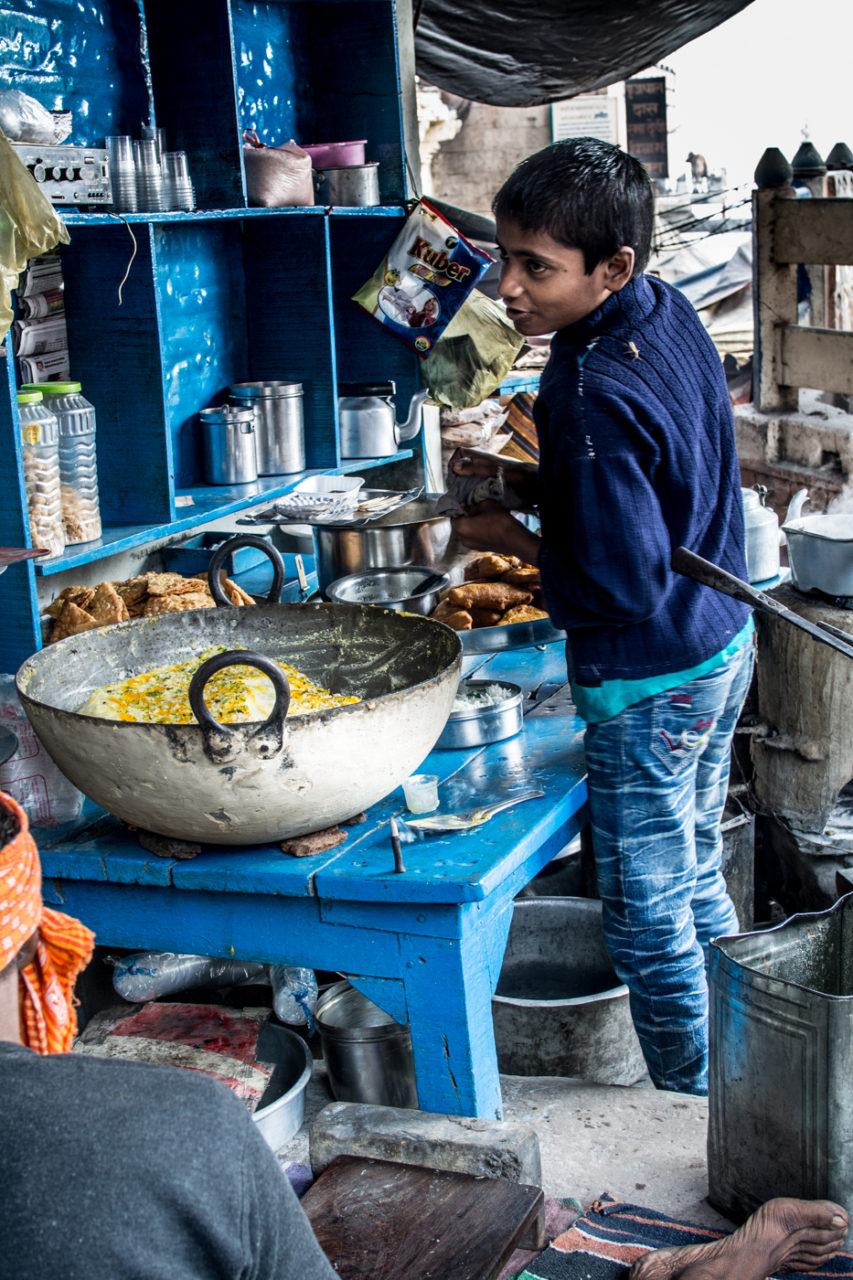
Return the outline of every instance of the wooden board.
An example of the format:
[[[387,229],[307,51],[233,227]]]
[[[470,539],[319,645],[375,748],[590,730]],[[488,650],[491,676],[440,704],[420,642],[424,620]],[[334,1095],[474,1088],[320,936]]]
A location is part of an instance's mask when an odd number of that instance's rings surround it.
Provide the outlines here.
[[[494,1280],[508,1260],[526,1227],[545,1214],[542,1189],[499,1180],[345,1155],[336,1158],[300,1200],[320,1244],[341,1280],[388,1280],[392,1277],[426,1280]]]

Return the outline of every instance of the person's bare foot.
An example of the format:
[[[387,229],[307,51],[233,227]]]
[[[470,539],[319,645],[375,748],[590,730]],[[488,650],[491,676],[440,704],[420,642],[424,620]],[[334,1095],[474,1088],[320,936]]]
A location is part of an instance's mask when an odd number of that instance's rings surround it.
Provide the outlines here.
[[[734,1280],[762,1280],[777,1272],[814,1270],[832,1258],[844,1242],[849,1226],[848,1214],[842,1206],[829,1201],[810,1201],[779,1197],[762,1204],[734,1234],[706,1244],[669,1248],[651,1252],[634,1262],[628,1280]]]

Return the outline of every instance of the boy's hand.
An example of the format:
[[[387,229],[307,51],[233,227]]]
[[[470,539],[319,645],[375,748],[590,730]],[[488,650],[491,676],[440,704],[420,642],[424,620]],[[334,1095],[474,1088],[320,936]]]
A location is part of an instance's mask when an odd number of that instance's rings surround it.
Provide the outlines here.
[[[467,515],[451,520],[454,530],[468,549],[515,555],[528,564],[538,565],[540,539],[501,505],[492,501],[486,501],[469,508]]]
[[[527,504],[531,506],[536,505],[538,490],[538,467],[532,463],[526,463],[479,450],[459,447],[451,455],[447,469],[457,474],[465,476],[496,477],[500,469],[503,473],[507,484],[526,500]]]

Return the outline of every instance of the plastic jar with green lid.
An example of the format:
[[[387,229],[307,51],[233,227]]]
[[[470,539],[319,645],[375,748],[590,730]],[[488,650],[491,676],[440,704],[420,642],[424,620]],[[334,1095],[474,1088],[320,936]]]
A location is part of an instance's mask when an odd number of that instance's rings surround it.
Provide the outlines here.
[[[47,549],[51,556],[60,555],[65,550],[66,542],[64,533],[59,462],[59,426],[56,416],[45,404],[40,391],[29,390],[18,393],[17,398],[25,485],[32,547]]]
[[[81,383],[67,381],[25,385],[25,390],[40,390],[48,407],[55,415],[59,424],[59,459],[63,516],[66,544],[71,545],[88,542],[100,537],[102,530],[99,508],[95,409],[81,393]]]

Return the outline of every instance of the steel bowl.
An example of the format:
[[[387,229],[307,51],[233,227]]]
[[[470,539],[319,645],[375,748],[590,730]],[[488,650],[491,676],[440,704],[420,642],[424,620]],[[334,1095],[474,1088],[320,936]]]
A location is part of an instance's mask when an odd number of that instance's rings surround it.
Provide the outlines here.
[[[460,683],[457,697],[467,690],[475,691],[499,684],[506,692],[506,699],[498,703],[478,704],[473,702],[469,709],[452,710],[435,746],[442,749],[467,748],[501,741],[517,734],[523,726],[523,691],[517,684],[496,680],[468,680]]]
[[[431,614],[439,602],[440,594],[449,584],[448,574],[437,574],[431,567],[413,565],[395,568],[377,568],[345,576],[330,584],[325,591],[331,602],[378,605],[395,610],[417,613],[426,616]]]

